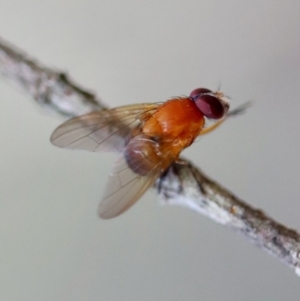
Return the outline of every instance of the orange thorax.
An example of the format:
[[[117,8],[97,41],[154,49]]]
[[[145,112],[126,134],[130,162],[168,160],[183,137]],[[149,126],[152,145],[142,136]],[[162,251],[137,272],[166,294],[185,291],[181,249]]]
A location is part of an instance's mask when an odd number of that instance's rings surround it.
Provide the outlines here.
[[[144,124],[142,129],[143,133],[151,137],[156,137],[161,140],[162,148],[165,143],[169,145],[171,143],[173,150],[173,154],[176,156],[186,147],[190,145],[199,134],[204,125],[204,119],[203,115],[196,106],[193,100],[189,98],[179,98],[175,99],[171,99],[160,106],[157,110]]]

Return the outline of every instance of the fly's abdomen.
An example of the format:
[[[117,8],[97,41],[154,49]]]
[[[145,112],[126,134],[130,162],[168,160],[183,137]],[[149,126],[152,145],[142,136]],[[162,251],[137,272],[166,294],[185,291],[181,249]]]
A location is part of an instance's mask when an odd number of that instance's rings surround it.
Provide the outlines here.
[[[128,143],[125,149],[124,155],[127,163],[131,170],[137,174],[144,176],[158,167],[162,159],[159,148],[159,144],[148,136],[144,135],[139,135],[132,138]]]

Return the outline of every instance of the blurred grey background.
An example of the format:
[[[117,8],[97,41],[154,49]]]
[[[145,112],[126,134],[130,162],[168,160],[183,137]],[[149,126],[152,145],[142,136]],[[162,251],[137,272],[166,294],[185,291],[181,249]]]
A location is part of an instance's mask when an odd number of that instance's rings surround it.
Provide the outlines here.
[[[232,98],[232,108],[248,100],[254,100],[254,105],[245,115],[228,121],[219,130],[204,138],[183,153],[212,177],[250,204],[260,208],[282,223],[300,230],[300,207],[299,192],[300,162],[299,118],[300,106],[300,4],[299,0],[211,1],[207,0],[147,1],[78,0],[72,1],[2,0],[0,5],[0,35],[45,64],[69,73],[75,81],[95,92],[110,107],[133,103],[163,101],[172,96],[187,94],[196,87],[217,89],[221,82],[221,90]],[[114,300],[190,300],[299,300],[300,280],[290,269],[252,245],[241,237],[188,209],[172,206],[159,206],[155,191],[150,191],[130,211],[116,219],[104,221],[97,218],[96,210],[113,160],[113,155],[71,151],[56,148],[50,144],[49,137],[61,120],[45,114],[26,96],[0,79],[0,151],[0,300]]]

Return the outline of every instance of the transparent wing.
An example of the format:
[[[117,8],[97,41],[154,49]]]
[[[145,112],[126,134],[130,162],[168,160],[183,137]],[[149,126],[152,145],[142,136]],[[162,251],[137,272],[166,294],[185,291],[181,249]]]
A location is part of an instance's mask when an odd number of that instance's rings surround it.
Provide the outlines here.
[[[112,172],[109,177],[106,189],[101,203],[99,204],[98,213],[101,218],[106,219],[116,217],[128,209],[138,201],[138,200],[163,172],[166,166],[168,166],[172,161],[166,151],[165,155],[165,159],[153,166],[152,170],[148,174],[143,176],[136,173],[131,170],[123,155],[116,162]],[[135,164],[140,164],[136,160]]]
[[[158,107],[161,103],[155,103],[153,104],[141,104],[125,106],[109,110],[96,111],[88,114],[70,119],[58,127],[53,133],[51,137],[51,143],[59,147],[63,147],[73,149],[80,149],[94,152],[107,151],[122,151],[125,145],[124,140],[133,128],[137,126],[143,121],[145,117],[151,115]]]

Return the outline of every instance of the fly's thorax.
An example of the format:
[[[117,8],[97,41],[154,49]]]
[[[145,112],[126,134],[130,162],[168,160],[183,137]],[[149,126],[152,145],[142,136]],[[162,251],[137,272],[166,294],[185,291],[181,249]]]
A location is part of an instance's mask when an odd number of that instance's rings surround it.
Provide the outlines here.
[[[174,139],[178,138],[187,139],[192,135],[196,135],[200,132],[204,125],[204,117],[203,115],[196,106],[193,100],[189,98],[179,98],[177,99],[172,99],[163,104],[153,115],[153,116],[146,121],[143,126],[143,133],[149,136],[153,136],[157,135],[163,137],[169,137]]]

